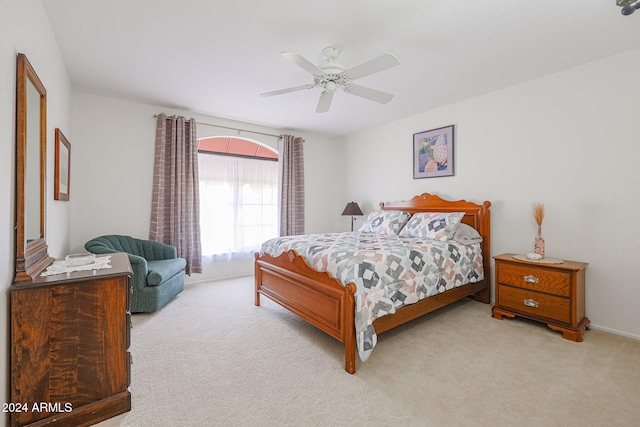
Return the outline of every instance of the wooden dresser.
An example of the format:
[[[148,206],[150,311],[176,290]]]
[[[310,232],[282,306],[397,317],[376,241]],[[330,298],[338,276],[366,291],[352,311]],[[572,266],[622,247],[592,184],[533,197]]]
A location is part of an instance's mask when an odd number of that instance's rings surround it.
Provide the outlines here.
[[[562,332],[565,339],[579,342],[583,340],[583,334],[591,322],[585,315],[585,271],[588,264],[583,262],[567,261],[557,264],[549,264],[523,261],[513,258],[513,254],[506,253],[495,257],[495,305],[492,311],[493,317],[500,320],[505,316],[513,318],[519,316],[546,323],[549,328]]]
[[[11,353],[10,422],[11,426],[44,425],[87,426],[131,410],[131,399],[129,390],[131,357],[128,349],[130,344],[129,281],[132,271],[126,253],[111,254],[111,268],[52,275],[13,285],[10,290],[11,318]]]

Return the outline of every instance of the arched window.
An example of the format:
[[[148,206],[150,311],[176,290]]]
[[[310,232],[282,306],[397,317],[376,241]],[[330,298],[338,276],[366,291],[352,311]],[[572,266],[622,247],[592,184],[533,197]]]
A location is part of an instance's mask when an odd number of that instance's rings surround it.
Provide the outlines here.
[[[209,138],[203,138],[198,141],[198,148],[199,152],[206,153],[223,154],[245,157],[253,157],[268,160],[278,160],[278,154],[274,149],[248,139],[229,137],[211,137]]]
[[[278,155],[274,150],[253,140],[233,137],[217,137],[199,139],[200,212],[202,251],[205,256],[210,255],[244,253],[252,253],[258,250],[263,242],[278,235]]]

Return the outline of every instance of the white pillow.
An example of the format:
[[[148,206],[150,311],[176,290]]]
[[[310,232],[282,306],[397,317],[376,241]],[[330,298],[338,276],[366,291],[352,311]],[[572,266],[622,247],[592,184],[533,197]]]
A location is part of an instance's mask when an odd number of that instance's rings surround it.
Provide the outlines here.
[[[370,213],[358,230],[360,232],[365,232],[381,234],[398,234],[410,218],[410,214],[408,212],[398,211],[393,211],[377,210]]]
[[[483,239],[476,229],[464,223],[459,223],[453,235],[452,240],[466,245],[475,243],[479,243],[483,241]]]
[[[419,212],[414,214],[402,230],[399,235],[405,237],[414,237],[442,241],[448,241],[453,235],[464,214],[463,212],[453,212],[449,213],[435,212]]]

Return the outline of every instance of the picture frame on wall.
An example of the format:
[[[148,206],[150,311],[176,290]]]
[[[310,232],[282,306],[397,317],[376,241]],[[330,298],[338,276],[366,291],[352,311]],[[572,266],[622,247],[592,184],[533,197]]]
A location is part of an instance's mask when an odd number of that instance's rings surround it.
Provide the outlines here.
[[[454,125],[447,126],[413,134],[413,179],[441,177],[450,176],[454,176]]]
[[[59,128],[55,128],[55,167],[54,190],[54,199],[56,200],[69,201],[70,174],[70,154],[71,148],[69,142]]]

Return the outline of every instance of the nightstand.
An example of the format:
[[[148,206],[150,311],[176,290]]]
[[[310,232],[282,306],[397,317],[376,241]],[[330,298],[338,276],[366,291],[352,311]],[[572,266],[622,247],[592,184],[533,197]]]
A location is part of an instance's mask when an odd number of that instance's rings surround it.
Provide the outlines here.
[[[589,327],[590,321],[585,315],[585,271],[588,263],[570,261],[554,264],[524,261],[513,258],[514,254],[507,253],[495,257],[495,305],[492,310],[493,317],[501,321],[504,315],[511,318],[518,316],[545,323],[550,328],[563,333],[563,338],[578,342],[583,341],[583,333]]]

